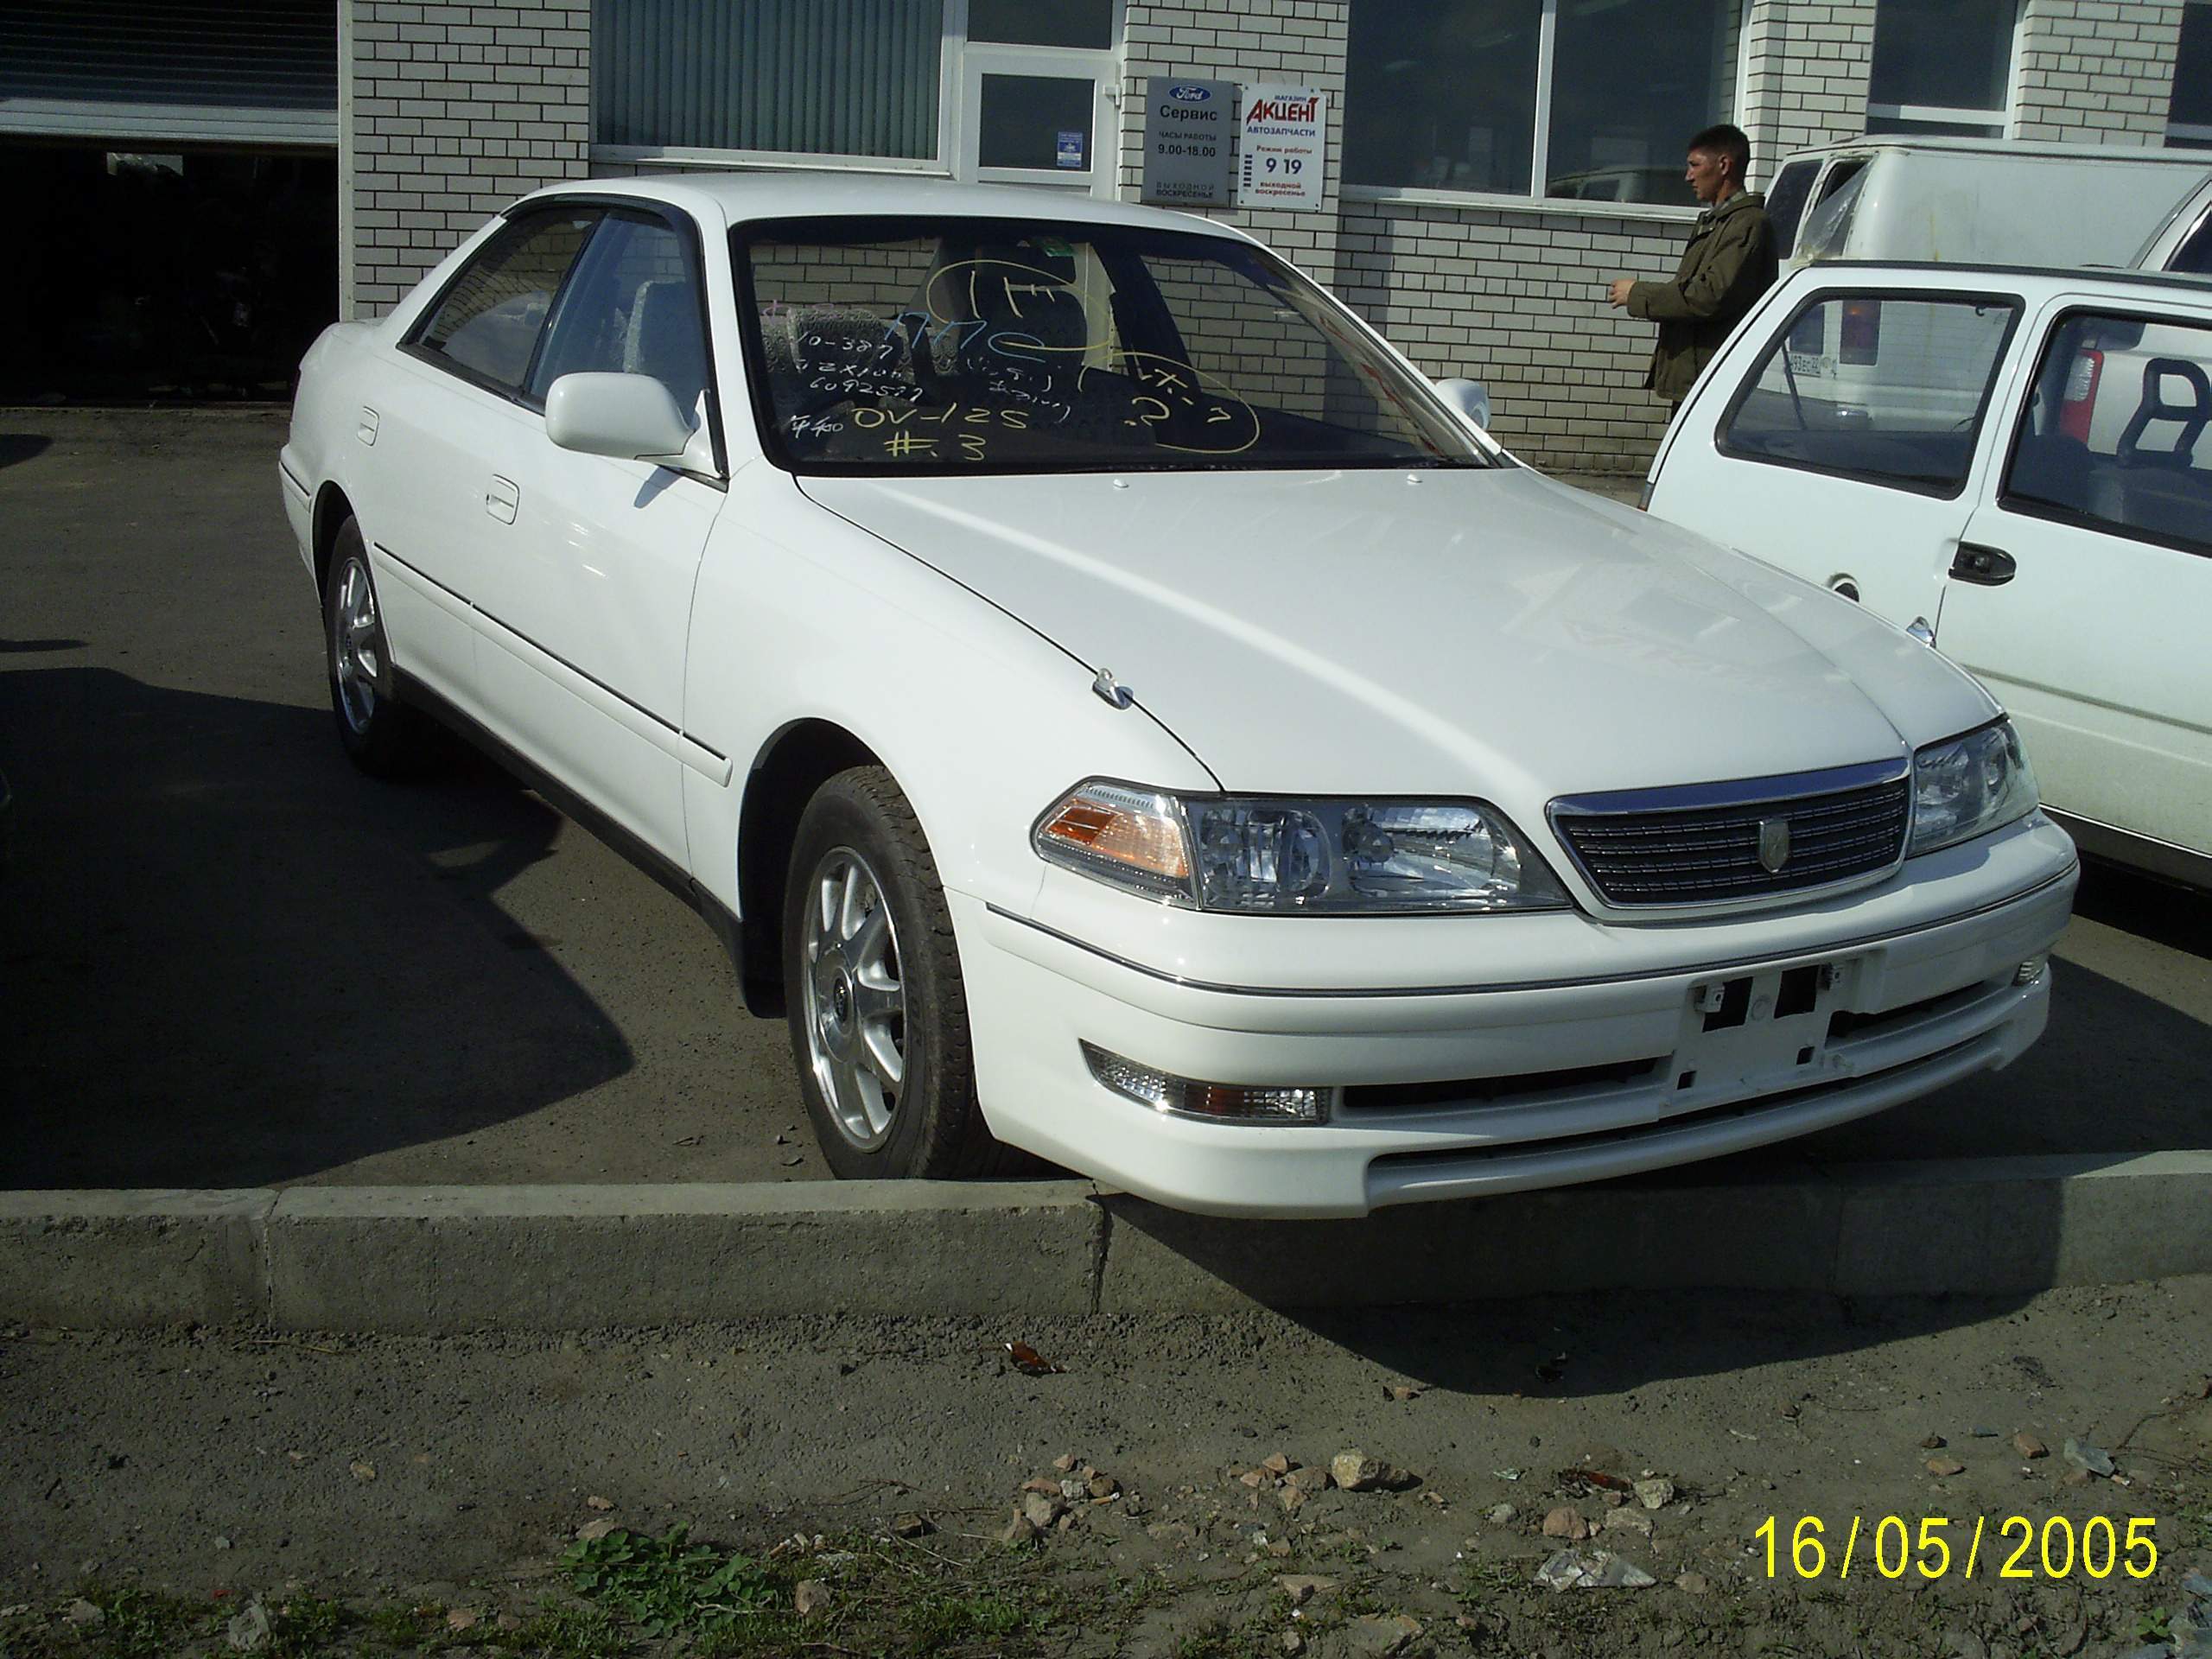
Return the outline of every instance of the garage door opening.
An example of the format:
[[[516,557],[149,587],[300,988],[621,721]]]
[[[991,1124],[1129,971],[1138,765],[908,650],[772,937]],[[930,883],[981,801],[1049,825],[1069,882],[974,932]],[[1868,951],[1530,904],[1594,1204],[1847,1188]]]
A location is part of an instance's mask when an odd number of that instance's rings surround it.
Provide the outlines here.
[[[287,399],[301,354],[337,313],[337,165],[334,156],[193,149],[168,151],[17,143],[0,149],[0,174],[15,181],[16,253],[0,261],[10,325],[0,346],[0,400],[10,402],[188,402]]]

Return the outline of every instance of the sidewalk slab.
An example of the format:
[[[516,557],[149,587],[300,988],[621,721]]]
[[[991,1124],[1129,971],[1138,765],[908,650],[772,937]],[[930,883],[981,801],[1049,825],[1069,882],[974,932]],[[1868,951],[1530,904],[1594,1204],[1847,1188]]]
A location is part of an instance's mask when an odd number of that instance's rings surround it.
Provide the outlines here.
[[[178,1322],[436,1335],[492,1330],[577,1330],[753,1318],[846,1314],[958,1316],[1208,1313],[1259,1305],[1285,1309],[1452,1303],[1515,1297],[1664,1289],[1732,1289],[1853,1295],[2003,1294],[2212,1272],[2212,1152],[2183,1150],[2130,1158],[2063,1155],[1815,1167],[1792,1173],[1618,1182],[1386,1211],[1361,1222],[1266,1223],[1191,1217],[1077,1181],[390,1188],[308,1187],[269,1192],[0,1192],[0,1317],[79,1327],[135,1328]]]
[[[267,1223],[279,1196],[271,1190],[0,1192],[0,1313],[37,1323],[102,1328],[143,1328],[178,1323],[235,1324],[259,1319],[264,1306]]]
[[[488,1329],[555,1330],[793,1315],[976,1313],[999,1308],[1077,1315],[1089,1312],[1096,1220],[1086,1183],[897,1183],[424,1188],[296,1187],[281,1196],[270,1224],[270,1321],[281,1329],[350,1329],[424,1334]]]

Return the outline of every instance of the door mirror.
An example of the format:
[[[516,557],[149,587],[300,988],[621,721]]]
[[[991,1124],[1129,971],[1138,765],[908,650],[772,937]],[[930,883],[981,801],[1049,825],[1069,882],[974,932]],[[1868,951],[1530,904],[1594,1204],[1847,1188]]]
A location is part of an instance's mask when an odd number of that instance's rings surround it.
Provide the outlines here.
[[[564,375],[555,380],[547,392],[545,415],[547,436],[557,446],[570,450],[623,459],[647,460],[688,467],[687,454],[696,427],[660,379],[645,374],[588,372]]]
[[[1490,396],[1485,385],[1470,379],[1455,378],[1436,382],[1436,389],[1448,404],[1477,427],[1486,429],[1491,423],[1491,410]]]

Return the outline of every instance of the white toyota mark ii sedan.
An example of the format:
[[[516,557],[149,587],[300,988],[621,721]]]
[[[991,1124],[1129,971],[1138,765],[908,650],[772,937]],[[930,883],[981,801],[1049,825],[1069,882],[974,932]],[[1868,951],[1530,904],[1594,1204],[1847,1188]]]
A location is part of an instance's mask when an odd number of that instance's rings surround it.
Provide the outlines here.
[[[470,239],[384,319],[333,327],[308,354],[281,473],[293,529],[321,597],[338,734],[365,772],[397,774],[420,758],[425,714],[458,728],[690,901],[727,941],[751,1010],[785,1015],[815,1133],[841,1176],[938,1177],[1001,1169],[1014,1147],[1170,1205],[1233,1215],[1323,1216],[1638,1172],[1802,1134],[1894,1105],[2020,1055],[2046,1022],[2046,956],[2068,918],[2077,872],[2001,708],[1936,652],[1840,598],[1519,466],[1471,423],[1472,387],[1427,382],[1364,323],[1249,237],[1191,217],[1028,191],[761,175],[594,181],[532,194]]]

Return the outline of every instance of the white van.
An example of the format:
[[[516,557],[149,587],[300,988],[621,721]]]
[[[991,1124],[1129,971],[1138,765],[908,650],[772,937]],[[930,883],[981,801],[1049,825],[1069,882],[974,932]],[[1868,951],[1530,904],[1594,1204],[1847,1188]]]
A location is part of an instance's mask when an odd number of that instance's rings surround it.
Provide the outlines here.
[[[2195,194],[2180,200],[2145,241],[2133,263],[2138,269],[2200,276],[2212,275],[2212,179],[2209,179]]]
[[[1767,194],[1767,210],[1785,270],[1824,259],[1970,263],[2064,267],[2131,265],[2154,230],[2212,176],[2212,156],[2198,151],[1964,138],[1868,136],[1794,153],[1786,158]]]

